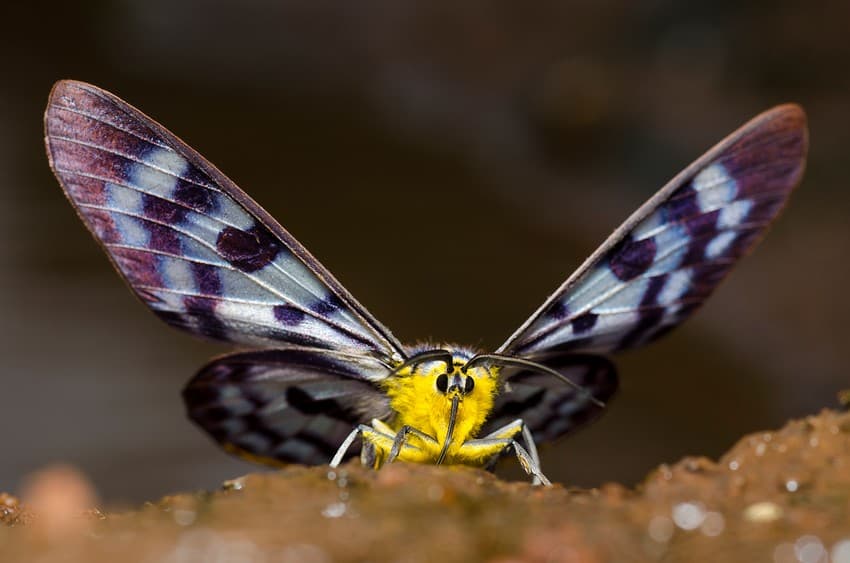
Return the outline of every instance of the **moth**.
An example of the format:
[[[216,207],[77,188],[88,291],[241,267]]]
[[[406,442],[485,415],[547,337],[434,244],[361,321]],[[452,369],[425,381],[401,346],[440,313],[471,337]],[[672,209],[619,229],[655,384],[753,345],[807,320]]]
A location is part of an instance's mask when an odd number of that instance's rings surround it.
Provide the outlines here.
[[[263,347],[214,359],[200,370],[182,391],[189,417],[231,453],[262,463],[339,464],[353,455],[358,441],[362,463],[376,468],[396,460],[489,467],[501,456],[512,452],[535,483],[550,484],[541,470],[536,443],[553,441],[598,416],[618,387],[617,373],[607,354],[645,344],[679,324],[703,303],[736,262],[756,244],[802,178],[807,149],[806,117],[798,105],[780,105],[754,118],[687,167],[639,208],[494,352],[434,343],[404,346],[349,293],[296,239],[213,165],[155,121],[112,94],[83,82],[59,81],[52,90],[45,116],[47,154],[52,168],[70,202],[136,295],[166,323],[197,335],[230,343]]]

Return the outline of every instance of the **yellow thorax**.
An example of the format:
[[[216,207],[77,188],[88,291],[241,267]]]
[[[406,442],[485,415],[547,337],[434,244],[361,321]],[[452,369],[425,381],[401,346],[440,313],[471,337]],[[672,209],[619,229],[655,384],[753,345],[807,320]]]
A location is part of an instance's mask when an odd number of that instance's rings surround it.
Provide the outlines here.
[[[406,367],[385,380],[382,384],[390,400],[390,405],[396,415],[388,424],[396,432],[406,425],[421,431],[436,439],[439,444],[444,444],[447,434],[453,397],[458,397],[459,401],[455,425],[450,446],[448,450],[449,458],[467,440],[474,439],[492,410],[498,390],[498,377],[499,371],[497,367],[472,367],[462,372],[466,359],[453,354],[453,364],[450,371],[444,361],[429,361]]]

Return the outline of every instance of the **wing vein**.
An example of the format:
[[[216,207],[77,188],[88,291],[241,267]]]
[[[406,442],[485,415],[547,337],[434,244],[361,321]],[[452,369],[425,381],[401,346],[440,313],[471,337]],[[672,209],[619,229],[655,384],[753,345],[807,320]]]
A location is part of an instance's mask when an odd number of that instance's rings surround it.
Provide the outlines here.
[[[213,253],[218,254],[217,249],[204,240],[192,235],[188,232],[178,229],[174,225],[155,220],[149,217],[114,208],[90,204],[80,203],[81,206],[97,209],[109,212],[116,212],[163,226],[198,242],[210,249]],[[137,187],[115,182],[95,175],[72,170],[61,169],[57,168],[59,172],[74,174],[119,186],[139,193],[151,195],[167,201],[172,201],[150,193]],[[322,300],[324,296],[318,294],[273,261],[273,267],[317,300]],[[212,215],[200,213],[190,208],[186,208],[192,212],[221,224],[238,229],[238,227]],[[259,283],[255,277],[242,273],[247,277],[265,289],[285,299],[285,297],[269,286]],[[296,253],[292,254],[311,272],[315,274],[314,270]],[[356,333],[368,337],[371,341],[371,336],[358,332]],[[285,247],[290,248],[284,242],[280,241]],[[352,320],[350,316],[346,312],[346,317]]]
[[[370,337],[345,325],[340,325],[328,317],[319,314],[302,306],[292,299],[256,277],[239,270],[241,274],[269,293],[278,297],[286,304],[293,306],[332,327],[337,328],[342,332],[366,338]],[[217,253],[215,248],[206,241],[188,232],[178,229],[174,225],[155,220],[126,210],[90,204],[79,203],[80,207],[101,210],[111,213],[115,213],[131,217],[156,224],[172,230],[193,240]],[[300,283],[290,274],[275,264],[275,269],[282,273],[311,295],[319,299],[317,295],[304,285]],[[142,252],[151,252],[146,248],[136,248]]]
[[[189,178],[162,167],[153,165],[152,163],[142,160],[134,156],[93,143],[70,137],[62,136],[53,134],[50,138],[94,149],[112,155],[120,157],[132,162],[181,180],[193,185],[222,195],[226,195],[222,190],[215,186],[197,182]],[[166,149],[182,158],[182,156],[170,147],[166,147]]]
[[[53,110],[64,111],[86,117],[101,124],[106,125],[116,130],[129,135],[133,137],[161,148],[173,150],[173,147],[168,144],[160,142],[159,139],[144,137],[130,130],[124,128],[110,121],[107,121],[96,115],[76,108],[58,104],[50,104],[49,108]],[[125,116],[131,117],[135,123],[139,121],[122,110]]]

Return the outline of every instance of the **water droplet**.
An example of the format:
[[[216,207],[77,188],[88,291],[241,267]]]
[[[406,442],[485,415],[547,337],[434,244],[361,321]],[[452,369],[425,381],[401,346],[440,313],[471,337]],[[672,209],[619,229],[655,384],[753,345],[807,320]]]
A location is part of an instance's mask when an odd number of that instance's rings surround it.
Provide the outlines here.
[[[194,523],[197,515],[195,511],[193,510],[182,508],[176,508],[172,514],[174,520],[178,525],[183,526],[188,526]]]
[[[728,466],[730,470],[735,471],[739,469],[740,468],[740,464],[737,460],[733,460],[731,461],[730,461]]]
[[[764,443],[760,443],[756,446],[755,451],[756,456],[761,456],[765,453],[766,449],[766,445]]]
[[[722,514],[718,512],[711,511],[706,513],[703,523],[700,527],[700,531],[707,536],[711,537],[715,537],[721,534],[725,527],[725,520]]]
[[[775,547],[773,555],[774,563],[799,563],[795,553],[794,545],[789,543],[781,543]]]
[[[835,543],[831,551],[831,559],[832,563],[850,563],[850,539],[844,539]]]
[[[671,519],[665,516],[655,516],[649,522],[647,531],[650,538],[659,543],[665,543],[669,541],[673,535],[675,528]]]
[[[827,552],[821,541],[817,536],[811,535],[805,535],[798,538],[794,545],[794,551],[800,563],[826,563]]]
[[[338,518],[344,515],[346,511],[347,507],[345,503],[341,502],[336,502],[338,503],[333,503],[325,507],[322,511],[322,515],[328,518]]]
[[[819,440],[818,436],[813,436],[809,439],[809,443],[810,447],[817,447],[819,444]]]
[[[776,521],[783,516],[783,509],[775,503],[768,501],[753,503],[745,509],[743,513],[744,518],[749,521],[759,523],[764,523]]]
[[[672,518],[676,525],[685,530],[693,530],[699,527],[703,523],[705,516],[705,508],[703,504],[699,502],[683,502],[674,506],[672,510]]]
[[[337,475],[335,471],[333,470],[329,470],[327,473],[327,479],[331,481],[337,480],[336,479]]]
[[[788,492],[795,492],[799,489],[799,485],[798,481],[794,479],[791,479],[787,481],[786,480],[785,487]]]

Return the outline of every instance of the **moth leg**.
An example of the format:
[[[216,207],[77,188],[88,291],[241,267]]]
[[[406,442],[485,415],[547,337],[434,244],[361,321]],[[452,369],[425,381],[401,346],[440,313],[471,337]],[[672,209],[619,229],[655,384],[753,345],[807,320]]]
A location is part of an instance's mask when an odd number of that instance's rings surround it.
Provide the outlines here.
[[[404,443],[408,434],[411,434],[426,442],[428,442],[438,446],[439,444],[436,439],[425,433],[409,425],[404,425],[397,433],[393,441],[393,444],[386,462],[391,463],[397,458],[400,453],[403,446],[408,445]]]
[[[376,446],[371,442],[364,440],[361,446],[360,459],[362,467],[370,467],[376,469],[379,467],[380,459]]]
[[[531,433],[527,425],[522,421],[522,436],[532,460],[533,460],[537,467],[540,468],[541,464],[535,442]]]
[[[466,453],[472,454],[476,449],[490,454],[488,457],[492,458],[500,455],[509,448],[512,448],[521,466],[528,475],[532,476],[532,483],[536,485],[541,484],[548,486],[551,485],[551,481],[541,472],[539,465],[524,447],[512,438],[494,437],[496,438],[483,438],[469,441],[463,444],[462,449],[466,449]]]
[[[524,470],[533,477],[532,482],[533,485],[540,485],[551,486],[551,482],[542,472],[538,464],[531,458],[529,453],[517,442],[515,440],[511,440],[511,444],[518,459]]]
[[[357,437],[366,434],[377,435],[386,439],[387,440],[392,440],[395,438],[391,435],[386,435],[377,431],[372,427],[362,424],[360,424],[353,429],[343,442],[333,457],[330,463],[330,467],[334,468],[339,466],[348,450]],[[365,460],[361,454],[361,461]]]
[[[539,457],[535,442],[531,433],[527,426],[522,419],[517,419],[512,422],[500,428],[483,437],[484,439],[499,438],[512,438],[521,433],[528,454],[536,467],[540,468],[541,466]],[[533,484],[542,484],[535,475],[533,479]]]
[[[530,431],[522,419],[517,419],[512,422],[501,427],[481,438],[483,439],[500,438],[513,438],[520,432],[526,447],[527,451],[532,459],[539,468],[540,462],[537,448]]]
[[[361,424],[354,428],[342,443],[333,457],[329,464],[331,468],[335,468],[339,466],[345,454],[351,446],[354,441],[362,432],[365,425]]]

